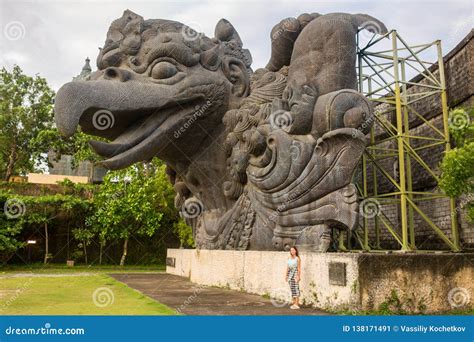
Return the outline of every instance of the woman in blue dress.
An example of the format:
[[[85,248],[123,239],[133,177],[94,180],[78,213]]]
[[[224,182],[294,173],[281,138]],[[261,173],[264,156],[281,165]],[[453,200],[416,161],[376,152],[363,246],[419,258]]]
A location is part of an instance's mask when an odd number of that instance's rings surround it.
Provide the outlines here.
[[[290,252],[290,256],[287,263],[287,267],[285,275],[285,279],[289,284],[291,292],[292,300],[292,305],[289,307],[292,309],[300,309],[299,303],[300,291],[299,286],[301,266],[301,260],[298,254],[298,251],[296,247],[291,247]]]

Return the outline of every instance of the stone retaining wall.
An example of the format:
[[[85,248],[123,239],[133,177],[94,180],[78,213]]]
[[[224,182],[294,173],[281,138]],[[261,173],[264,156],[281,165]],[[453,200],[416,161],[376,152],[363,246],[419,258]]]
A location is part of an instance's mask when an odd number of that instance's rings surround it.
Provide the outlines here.
[[[474,254],[389,254],[355,253],[301,253],[302,267],[302,275],[300,285],[302,302],[318,308],[336,310],[350,309],[379,310],[385,308],[393,311],[420,312],[435,312],[447,310],[473,308],[470,298],[473,288],[472,281],[474,274]],[[275,305],[282,305],[280,300],[290,298],[289,286],[284,279],[288,252],[178,249],[168,249],[166,273],[187,277],[193,282],[202,285],[223,287],[276,298]],[[466,295],[464,304],[457,306],[450,297],[455,291],[458,299]]]

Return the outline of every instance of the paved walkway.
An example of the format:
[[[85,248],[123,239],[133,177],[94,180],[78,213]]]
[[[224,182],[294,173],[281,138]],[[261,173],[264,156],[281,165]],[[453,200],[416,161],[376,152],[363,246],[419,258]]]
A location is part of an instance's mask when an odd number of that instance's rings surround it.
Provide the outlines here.
[[[191,282],[187,278],[163,273],[147,274],[133,273],[128,274],[108,274],[113,278],[174,309],[186,315],[325,315],[325,312],[308,307],[303,307],[299,310],[291,310],[288,305],[281,303],[273,305],[271,300],[261,296],[238,291],[214,287],[204,287]]]

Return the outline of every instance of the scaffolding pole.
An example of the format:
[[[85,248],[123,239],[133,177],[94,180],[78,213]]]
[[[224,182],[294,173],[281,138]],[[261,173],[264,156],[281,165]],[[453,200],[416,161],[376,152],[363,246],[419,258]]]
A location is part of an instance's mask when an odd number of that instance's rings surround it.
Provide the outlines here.
[[[381,250],[381,230],[385,229],[399,245],[400,251],[416,251],[417,249],[415,213],[428,225],[450,251],[460,251],[458,228],[455,212],[456,205],[455,200],[438,192],[423,190],[414,191],[413,172],[414,160],[420,169],[437,182],[439,175],[422,157],[421,152],[434,147],[444,145],[444,150],[449,152],[450,144],[445,74],[440,41],[410,46],[400,36],[395,29],[381,36],[374,37],[362,48],[359,34],[357,38],[358,49],[357,60],[358,82],[359,91],[375,104],[385,109],[375,111],[375,121],[369,136],[370,141],[360,162],[361,177],[355,180],[359,184],[358,188],[361,199],[375,201],[381,206],[386,205],[396,206],[399,217],[395,223],[383,212],[373,218],[373,226],[370,225],[369,218],[365,216],[360,221],[359,229],[348,235],[340,234],[340,245],[352,249],[351,236],[356,239],[361,249],[369,251]],[[448,198],[451,211],[450,220],[450,238],[429,216],[420,206],[420,202],[434,201],[441,198]],[[439,129],[413,107],[419,102],[428,97],[436,97],[439,101],[442,111],[442,121],[443,129]],[[429,128],[431,134],[425,135],[410,132],[410,117],[414,118]],[[420,55],[431,51],[438,58],[433,62],[429,62]],[[380,189],[380,182],[383,178],[395,189],[391,191]],[[385,41],[390,40],[390,48],[375,50]],[[408,71],[416,72],[417,76],[415,81],[408,79]],[[393,170],[387,170],[383,163],[393,160]],[[371,180],[368,174],[371,170]],[[398,165],[398,172],[394,171]],[[344,239],[348,240],[346,245]]]

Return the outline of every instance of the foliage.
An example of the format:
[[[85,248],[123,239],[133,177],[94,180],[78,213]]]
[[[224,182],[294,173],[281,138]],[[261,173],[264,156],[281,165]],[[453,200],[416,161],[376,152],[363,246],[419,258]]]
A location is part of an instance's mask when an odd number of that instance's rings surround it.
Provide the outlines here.
[[[467,110],[460,108],[456,108],[450,111],[449,116],[449,131],[451,136],[454,140],[457,147],[462,147],[466,141],[472,141],[474,138],[474,126],[472,123],[472,119],[474,116],[474,107]]]
[[[149,163],[139,163],[122,170],[110,172],[105,178],[99,190],[94,197],[94,215],[88,218],[87,223],[98,236],[102,245],[112,239],[124,239],[124,246],[122,265],[126,257],[128,240],[131,235],[151,237],[161,226],[166,214],[172,214],[173,210],[171,206],[174,191],[165,176],[165,166],[157,158]]]
[[[64,154],[72,155],[74,168],[81,161],[95,161],[99,158],[90,148],[88,143],[91,137],[81,131],[69,138],[62,137],[54,126],[53,115],[53,104],[54,92],[48,85],[45,79],[37,75],[33,77],[25,75],[19,66],[14,66],[11,73],[4,68],[0,70],[0,177],[7,181],[11,175],[24,174],[35,171],[40,172],[44,171],[39,167],[49,163],[47,152],[54,151],[56,161]]]
[[[454,109],[450,114],[449,126],[451,135],[454,139],[456,143],[456,147],[446,153],[441,164],[441,169],[442,173],[439,185],[444,192],[451,197],[465,196],[466,200],[465,206],[467,207],[468,217],[474,221],[474,202],[473,198],[474,190],[474,126],[472,122],[472,118],[474,114],[474,110],[465,111],[462,109]]]
[[[9,219],[7,216],[3,215],[0,218],[0,256],[7,257],[11,253],[15,252],[19,248],[23,246],[23,244],[17,238],[21,231],[22,227],[18,221]],[[11,195],[9,191],[0,190],[0,199],[1,209],[5,211],[4,207],[7,200]]]
[[[4,209],[4,214],[0,219],[0,252],[4,255],[9,252],[14,251],[18,248],[25,245],[18,240],[18,235],[27,228],[42,229],[53,222],[59,217],[63,220],[67,220],[78,226],[81,226],[81,219],[90,208],[91,200],[76,196],[60,194],[36,196],[31,196],[15,194],[10,191],[0,190],[0,203],[5,203],[12,200],[18,205],[19,211],[15,212],[16,215],[10,217],[6,215],[8,209]]]
[[[45,155],[40,154],[48,151],[48,147],[43,144],[35,144],[31,143],[40,132],[53,127],[53,102],[54,92],[48,85],[45,79],[37,75],[33,77],[25,75],[19,66],[14,66],[11,73],[4,68],[0,70],[0,173],[3,180],[8,180],[11,175],[22,174],[35,170],[38,163],[45,160]],[[40,158],[36,160],[32,156]]]
[[[465,193],[472,193],[474,184],[473,185],[474,169],[474,141],[468,143],[462,147],[455,148],[445,154],[442,164],[443,173],[440,185],[445,192],[447,194],[452,197],[457,197]]]
[[[192,231],[180,218],[174,206],[174,189],[168,180],[163,163],[155,159],[152,163],[138,164],[125,170],[110,172],[102,185],[76,184],[66,179],[54,187],[39,186],[26,183],[0,183],[0,205],[8,199],[15,199],[24,204],[25,209],[22,216],[15,219],[7,219],[4,214],[0,216],[0,254],[7,255],[23,245],[20,238],[25,232],[39,230],[44,233],[45,228],[53,234],[64,229],[65,224],[70,227],[75,241],[72,252],[69,257],[79,262],[88,262],[88,254],[98,256],[90,246],[99,246],[101,252],[110,246],[115,244],[118,239],[124,240],[132,236],[148,238],[146,243],[141,244],[141,250],[133,247],[134,252],[149,248],[163,248],[165,235],[178,236],[182,246],[193,246]],[[163,256],[158,257],[155,249],[153,262],[159,262]],[[153,240],[157,243],[152,245],[148,242]],[[149,257],[141,262],[150,262]],[[52,249],[53,257],[56,251]]]
[[[183,221],[185,220],[180,219],[179,221],[175,222],[173,226],[173,230],[178,236],[182,247],[194,247],[194,241],[192,232],[192,228]]]
[[[8,219],[2,216],[0,219],[0,255],[7,256],[11,253],[16,251],[16,250],[24,245],[24,244],[17,239],[18,234],[20,234],[22,227],[19,223]]]
[[[48,146],[50,150],[55,153],[54,160],[58,161],[62,155],[72,155],[72,166],[77,167],[80,161],[86,161],[97,162],[100,158],[90,147],[89,142],[93,137],[80,131],[79,131],[71,137],[65,138],[60,134],[56,128],[41,130],[38,135],[32,140],[31,144],[36,147],[36,151],[41,151],[41,146]],[[42,158],[38,153],[33,156],[36,158]],[[105,140],[103,139],[94,137],[94,140]]]
[[[12,199],[22,204],[26,210],[18,217],[12,218],[5,215],[0,215],[0,252],[2,256],[8,255],[24,245],[19,237],[28,229],[46,231],[55,229],[65,222],[70,226],[79,249],[74,252],[77,257],[83,257],[87,263],[87,248],[93,241],[98,240],[101,247],[117,238],[127,240],[132,234],[141,237],[151,237],[161,229],[160,233],[172,232],[178,236],[182,246],[193,246],[191,228],[181,221],[177,211],[174,207],[174,191],[166,176],[165,167],[160,161],[156,160],[149,163],[140,163],[120,171],[110,172],[101,186],[76,184],[66,180],[60,183],[60,187],[33,187],[29,184],[0,183],[0,204],[3,206],[7,200]],[[45,79],[37,75],[33,77],[25,75],[19,66],[14,66],[10,72],[4,68],[0,70],[0,178],[7,180],[13,175],[42,171],[40,167],[49,162],[47,153],[54,150],[56,161],[64,154],[73,155],[73,167],[81,161],[98,161],[98,156],[90,149],[89,142],[91,137],[81,131],[70,138],[63,138],[56,129],[53,120],[53,103],[54,93],[48,85]]]

